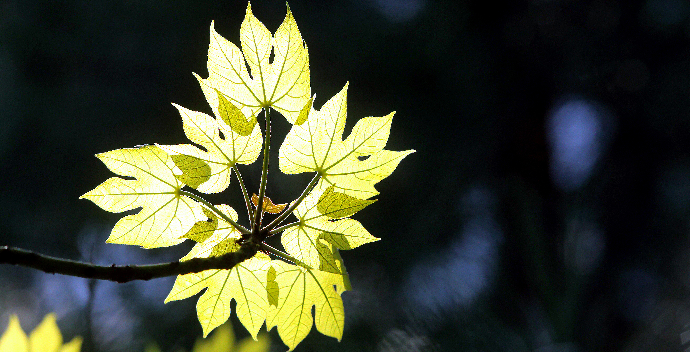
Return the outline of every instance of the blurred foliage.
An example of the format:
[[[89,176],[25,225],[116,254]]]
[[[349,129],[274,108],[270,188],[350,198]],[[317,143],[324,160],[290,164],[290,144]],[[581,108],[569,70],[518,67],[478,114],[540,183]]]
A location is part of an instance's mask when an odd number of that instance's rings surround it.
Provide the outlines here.
[[[56,322],[55,314],[51,313],[44,317],[44,319],[30,334],[28,338],[22,329],[18,317],[15,315],[11,316],[9,324],[7,328],[0,338],[0,352],[77,352],[81,351],[82,337],[76,337],[69,342],[63,345],[63,339]]]
[[[249,337],[243,339],[235,343],[235,338],[231,323],[225,323],[214,330],[209,337],[197,339],[191,352],[268,352],[270,347],[270,338],[265,334],[259,334],[256,341]],[[148,344],[144,351],[147,352],[162,352],[155,342]],[[181,352],[185,350],[178,350]]]

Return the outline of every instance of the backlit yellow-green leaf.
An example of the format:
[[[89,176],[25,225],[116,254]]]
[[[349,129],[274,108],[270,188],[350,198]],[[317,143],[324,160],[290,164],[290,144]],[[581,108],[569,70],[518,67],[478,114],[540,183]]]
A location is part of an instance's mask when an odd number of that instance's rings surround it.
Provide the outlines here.
[[[315,98],[310,98],[305,104],[303,108],[301,109],[297,119],[294,124],[296,125],[300,125],[302,124],[308,119],[309,113],[312,107],[313,99]]]
[[[203,113],[194,111],[175,105],[179,111],[183,121],[184,131],[189,140],[203,147],[205,150],[189,144],[171,145],[161,145],[160,148],[173,155],[184,155],[198,159],[206,163],[211,170],[206,181],[201,183],[195,188],[199,191],[205,193],[217,193],[226,189],[230,185],[232,167],[236,164],[250,164],[256,161],[261,151],[262,139],[260,128],[255,124],[249,136],[242,136],[234,132],[226,123]],[[208,101],[210,95],[217,95],[214,91],[205,90],[204,93]],[[213,110],[218,114],[217,104]]]
[[[350,216],[361,210],[367,206],[375,202],[375,200],[363,200],[352,197],[346,194],[334,191],[335,186],[329,186],[320,197],[317,204],[317,210],[322,214],[330,218],[341,218]]]
[[[266,287],[268,303],[272,306],[278,306],[279,288],[275,279],[277,274],[274,267],[269,267],[267,273],[267,285]]]
[[[80,352],[82,340],[81,337],[76,337],[68,343],[63,345],[63,339],[56,322],[55,314],[51,313],[44,317],[43,321],[32,331],[28,338],[21,328],[19,321],[16,315],[12,315],[8,326],[0,339],[0,352]]]
[[[9,323],[7,328],[0,339],[0,352],[30,351],[29,350],[28,338],[22,329],[20,325],[18,317],[15,314],[10,317]]]
[[[208,55],[208,65],[209,77],[201,80],[202,84],[217,89],[247,116],[254,116],[261,108],[272,107],[278,111],[292,123],[299,119],[300,112],[311,95],[308,52],[289,7],[286,17],[273,36],[267,28],[253,15],[250,4],[248,5],[245,18],[240,27],[240,42],[242,50],[218,34],[211,24],[211,39]],[[212,102],[211,106],[217,106],[218,102]]]
[[[279,296],[277,306],[271,306],[266,322],[268,330],[277,325],[278,333],[285,344],[292,350],[307,336],[314,321],[318,331],[325,335],[341,340],[344,323],[344,310],[342,300],[339,293],[333,287],[344,287],[343,276],[305,268],[274,260],[270,264],[276,271],[275,282],[279,288]],[[312,318],[312,306],[315,306],[314,318]]]
[[[203,209],[204,214],[208,217],[208,220],[196,222],[193,226],[183,237],[187,238],[199,243],[203,242],[210,237],[211,237],[216,230],[218,225],[218,218],[211,210]]]
[[[58,351],[61,352],[80,352],[82,343],[82,338],[80,337],[76,337],[73,339],[68,343],[62,346],[62,348]]]
[[[284,231],[281,237],[282,243],[287,253],[311,267],[327,272],[346,275],[341,261],[337,260],[333,253],[338,249],[348,250],[379,239],[370,234],[358,221],[348,218],[344,218],[337,221],[330,221],[328,214],[324,214],[319,211],[319,201],[327,191],[334,188],[321,182],[292,213],[299,219],[299,224]],[[346,213],[352,211],[351,205],[346,202],[338,203],[334,202],[329,204],[331,213]],[[346,208],[338,208],[339,205]]]
[[[137,245],[147,248],[170,246],[185,241],[181,237],[197,222],[205,219],[201,206],[193,200],[179,193],[184,184],[176,176],[173,171],[176,167],[171,157],[156,146],[142,146],[144,147],[120,149],[96,155],[113,172],[122,176],[135,178],[135,180],[112,177],[82,197],[90,200],[105,210],[112,212],[122,212],[142,207],[138,213],[125,216],[115,225],[107,242],[112,243]]]
[[[241,111],[225,98],[221,92],[216,89],[217,96],[219,102],[218,111],[222,120],[235,132],[242,136],[247,136],[251,134],[254,129],[254,126],[257,122],[256,118],[252,116],[248,121]]]
[[[270,338],[265,334],[259,334],[256,340],[250,338],[246,338],[238,342],[233,352],[268,352],[270,349]]]
[[[234,352],[233,347],[235,343],[235,336],[229,324],[221,324],[208,338],[202,339],[197,339],[191,352],[228,352],[232,351]]]
[[[29,351],[57,351],[62,345],[62,336],[56,322],[55,314],[49,314],[44,317],[42,322],[33,330],[29,336]]]
[[[182,171],[182,175],[175,175],[178,179],[187,185],[193,188],[198,188],[200,184],[202,184],[210,179],[211,175],[211,168],[206,162],[198,158],[186,155],[171,155],[171,157],[176,166]]]
[[[303,125],[294,125],[279,150],[279,169],[286,174],[294,174],[306,172],[319,172],[327,183],[334,185],[336,191],[361,199],[367,199],[378,194],[374,187],[376,183],[390,175],[402,159],[414,151],[410,150],[402,152],[383,150],[389,135],[393,113],[383,117],[367,117],[358,121],[347,139],[342,140],[346,118],[347,84],[341,91],[325,103],[319,111],[311,109],[308,120]],[[369,156],[366,160],[358,159]]]
[[[258,332],[265,320],[268,308],[268,300],[266,292],[266,281],[268,265],[270,258],[262,253],[258,253],[254,257],[239,264],[230,270],[211,270],[178,276],[172,289],[165,301],[181,300],[190,297],[207,288],[197,303],[197,314],[205,336],[218,326],[224,323],[230,316],[230,300],[235,299],[238,318],[251,334],[256,338]],[[218,225],[212,236],[202,243],[198,243],[182,260],[187,260],[193,258],[203,258],[221,255],[239,248],[235,241],[241,237],[239,232],[232,226],[222,219],[218,219]],[[220,205],[216,207],[235,221],[238,214],[227,205]]]

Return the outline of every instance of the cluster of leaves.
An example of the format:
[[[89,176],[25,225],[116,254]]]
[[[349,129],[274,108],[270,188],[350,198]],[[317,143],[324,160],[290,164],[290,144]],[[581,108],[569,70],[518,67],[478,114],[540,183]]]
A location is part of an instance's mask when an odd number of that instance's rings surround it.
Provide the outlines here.
[[[55,314],[51,313],[44,317],[43,321],[32,331],[28,337],[22,329],[18,318],[15,314],[10,317],[9,323],[7,328],[0,339],[0,352],[80,352],[82,341],[81,337],[75,337],[68,343],[63,345],[63,340],[62,335],[57,325]]]
[[[274,34],[255,18],[249,5],[240,30],[240,47],[220,36],[211,24],[207,79],[196,76],[214,116],[175,105],[181,115],[185,134],[193,144],[143,146],[106,152],[96,155],[110,170],[122,177],[112,177],[82,197],[111,212],[122,212],[142,208],[135,214],[126,216],[117,222],[107,242],[154,248],[174,245],[188,239],[198,242],[182,260],[219,256],[236,250],[247,241],[258,245],[262,252],[228,270],[211,270],[179,276],[165,302],[188,298],[206,289],[197,302],[197,313],[205,336],[229,319],[231,299],[236,300],[237,317],[255,338],[263,323],[270,329],[275,326],[284,343],[292,349],[307,336],[314,322],[320,333],[340,339],[343,332],[344,310],[340,295],[350,288],[348,276],[339,252],[378,240],[351,216],[375,201],[370,198],[378,194],[374,185],[391,174],[403,158],[414,151],[385,151],[393,115],[363,118],[357,122],[349,136],[343,139],[346,117],[347,85],[318,110],[313,107],[308,52],[289,7],[283,22]],[[283,115],[292,126],[279,150],[279,170],[286,174],[315,173],[300,197],[288,204],[275,204],[265,195],[271,137],[271,109]],[[229,187],[233,174],[244,195],[249,227],[239,225],[237,211],[225,204],[213,205],[185,187],[207,194],[222,192]],[[250,196],[237,166],[256,162],[263,151],[263,166],[258,195]],[[266,245],[264,239],[280,234],[284,252]],[[298,219],[292,223],[282,224],[292,214]],[[262,132],[258,119],[262,112],[265,126]],[[275,214],[270,222],[264,219],[265,214]],[[317,307],[312,318],[311,306]]]
[[[229,322],[220,326],[206,339],[198,338],[193,347],[192,352],[268,352],[270,348],[270,340],[266,334],[259,334],[256,342],[250,338],[246,338],[236,343],[234,333]],[[144,352],[161,352],[160,348],[155,343],[151,343],[146,348]]]

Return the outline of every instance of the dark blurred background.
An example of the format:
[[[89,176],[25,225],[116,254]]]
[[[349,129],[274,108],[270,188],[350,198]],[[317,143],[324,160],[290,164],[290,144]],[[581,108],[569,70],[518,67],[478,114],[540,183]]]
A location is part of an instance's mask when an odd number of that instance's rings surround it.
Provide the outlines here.
[[[529,1],[346,0],[322,2],[291,0],[290,5],[310,52],[312,90],[318,107],[350,81],[347,134],[358,118],[397,111],[387,149],[416,149],[389,178],[379,183],[380,201],[354,217],[382,241],[343,253],[355,290],[343,294],[347,317],[342,343],[313,331],[296,349],[306,351],[683,351],[690,331],[690,3],[682,0],[608,1],[533,0]],[[192,72],[205,76],[210,21],[223,36],[238,44],[245,1],[35,1],[1,0],[0,4],[0,244],[20,247],[51,255],[106,264],[154,263],[177,260],[191,248],[190,243],[155,251],[103,243],[121,214],[111,214],[78,197],[112,175],[93,154],[146,143],[186,144],[180,117],[171,102],[199,111],[210,112]],[[47,312],[56,312],[64,337],[85,336],[84,351],[141,351],[148,341],[157,341],[164,351],[189,350],[201,331],[195,312],[196,298],[162,304],[175,278],[122,284],[51,275],[24,268],[0,265],[0,331],[4,331],[10,314],[18,314],[25,330],[30,331]],[[277,173],[277,149],[289,125],[276,118],[269,196],[278,203],[293,200],[311,176],[282,177]],[[254,14],[274,32],[285,16],[285,1],[253,1]],[[258,166],[240,168],[250,188],[258,188]],[[241,207],[241,201],[234,192],[228,197],[211,199]],[[273,351],[286,350],[273,329]],[[248,335],[232,315],[237,335]]]

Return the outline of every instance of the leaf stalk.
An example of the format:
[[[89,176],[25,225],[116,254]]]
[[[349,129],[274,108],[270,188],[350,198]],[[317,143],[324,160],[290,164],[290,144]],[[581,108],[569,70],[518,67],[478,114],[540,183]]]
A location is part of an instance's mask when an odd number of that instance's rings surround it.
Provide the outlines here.
[[[272,230],[269,231],[269,236],[279,233],[289,228],[299,225],[300,222],[298,221],[296,222],[291,223],[281,226],[277,227]]]
[[[234,163],[233,168],[238,179],[238,182],[241,188],[245,202],[247,210],[250,224],[253,218],[253,211],[245,184],[244,185],[243,179],[236,165]]]
[[[204,204],[208,209],[212,211],[236,228],[240,233],[245,234],[249,234],[253,232],[244,227],[240,225],[218,209],[212,204],[204,199],[190,192],[186,191],[180,191],[180,194],[191,198]]]
[[[314,188],[317,184],[321,176],[318,172],[312,179],[305,189],[301,194],[298,199],[293,202],[290,207],[285,210],[276,218],[263,229],[268,231],[272,234],[279,232],[280,231],[273,231],[275,227],[279,225],[285,218],[291,214]]]
[[[258,233],[259,231],[264,199],[267,180],[269,161],[270,139],[271,135],[270,118],[270,108],[266,107],[264,108],[265,124],[265,132],[264,143],[263,160],[261,181],[260,186],[256,210],[252,226],[254,233]]]
[[[283,252],[268,245],[264,243],[259,244],[259,249],[279,257],[286,260],[290,261],[300,266],[304,267],[308,269],[312,269],[311,267],[295,258],[286,253]]]

